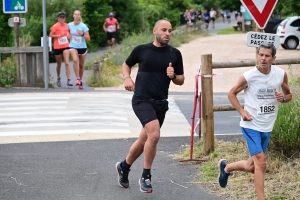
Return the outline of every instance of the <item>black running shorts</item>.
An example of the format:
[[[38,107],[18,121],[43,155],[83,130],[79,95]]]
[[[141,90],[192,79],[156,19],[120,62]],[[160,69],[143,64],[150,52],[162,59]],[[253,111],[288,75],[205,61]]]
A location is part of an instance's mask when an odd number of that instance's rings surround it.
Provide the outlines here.
[[[148,99],[137,95],[133,95],[132,102],[132,106],[135,113],[138,118],[143,126],[143,127],[148,123],[154,120],[158,120],[161,128],[161,125],[162,127],[165,117],[165,115],[168,109],[168,102],[165,98],[165,100],[160,100]]]
[[[116,38],[116,32],[107,32],[107,40],[111,40],[112,38]]]
[[[68,50],[70,48],[68,47],[66,48],[58,49],[54,49],[54,55],[59,55],[63,54],[64,49],[65,50]]]

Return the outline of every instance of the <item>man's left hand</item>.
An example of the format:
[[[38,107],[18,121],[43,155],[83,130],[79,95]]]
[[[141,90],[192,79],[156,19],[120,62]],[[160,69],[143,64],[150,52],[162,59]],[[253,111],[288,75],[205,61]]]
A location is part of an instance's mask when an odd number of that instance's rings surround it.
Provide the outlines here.
[[[174,74],[174,68],[172,67],[172,63],[170,62],[168,67],[167,68],[167,76],[171,79],[173,79],[175,75]]]

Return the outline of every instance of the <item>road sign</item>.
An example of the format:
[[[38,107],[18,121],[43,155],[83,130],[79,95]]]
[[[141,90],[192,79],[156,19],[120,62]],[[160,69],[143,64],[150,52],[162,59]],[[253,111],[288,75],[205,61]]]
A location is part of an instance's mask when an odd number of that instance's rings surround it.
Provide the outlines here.
[[[24,18],[19,18],[19,22],[15,22],[20,24],[19,25],[20,27],[24,27],[26,24],[26,19]],[[10,27],[14,27],[14,25],[15,21],[14,21],[16,17],[14,18],[9,18],[8,23],[8,24]]]
[[[252,47],[259,47],[261,44],[266,43],[273,43],[276,48],[280,47],[279,46],[279,41],[280,39],[278,35],[277,34],[273,34],[258,32],[248,32],[246,38],[246,42],[247,46]]]
[[[252,16],[257,25],[260,29],[264,29],[268,20],[274,9],[278,1],[279,0],[240,0]]]
[[[3,12],[6,13],[12,14],[15,13],[26,13],[27,11],[27,0],[3,0]]]

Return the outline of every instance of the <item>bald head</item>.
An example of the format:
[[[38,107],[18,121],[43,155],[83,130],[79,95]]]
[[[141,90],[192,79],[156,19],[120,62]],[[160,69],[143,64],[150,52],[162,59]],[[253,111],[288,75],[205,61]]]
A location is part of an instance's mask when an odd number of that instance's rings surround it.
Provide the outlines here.
[[[167,20],[159,20],[155,23],[154,28],[158,29],[157,28],[161,25],[162,25],[162,24],[171,26],[171,23]]]

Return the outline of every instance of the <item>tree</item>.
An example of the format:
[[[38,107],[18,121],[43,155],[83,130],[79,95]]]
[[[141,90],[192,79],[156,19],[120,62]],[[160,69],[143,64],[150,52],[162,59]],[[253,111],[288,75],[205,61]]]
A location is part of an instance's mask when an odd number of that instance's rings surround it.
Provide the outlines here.
[[[1,22],[0,31],[0,47],[9,47],[14,46],[14,42],[13,44],[14,38],[13,31],[14,29],[8,26],[8,19],[13,15],[9,14],[6,14],[2,12],[0,14],[0,24]],[[0,7],[3,8],[3,1],[0,1]],[[5,56],[1,54],[0,60],[3,60]]]

